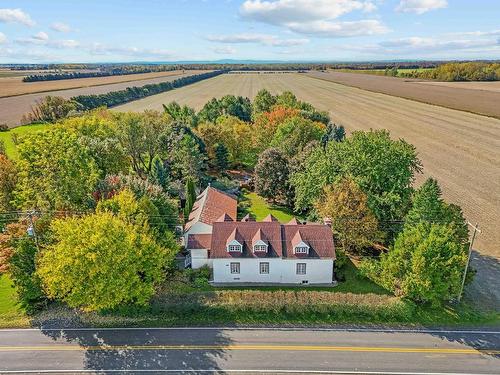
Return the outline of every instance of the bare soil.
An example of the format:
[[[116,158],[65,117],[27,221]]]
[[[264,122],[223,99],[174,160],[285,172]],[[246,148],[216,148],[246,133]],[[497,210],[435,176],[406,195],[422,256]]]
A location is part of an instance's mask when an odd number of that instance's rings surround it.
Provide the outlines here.
[[[23,77],[9,77],[0,79],[0,97],[5,97],[21,95],[35,93],[79,88],[97,86],[125,82],[141,81],[142,80],[182,75],[182,71],[170,71],[168,72],[158,72],[139,74],[134,74],[104,77],[86,78],[47,81],[33,82],[22,82]]]
[[[488,307],[500,308],[500,280],[491,276],[500,274],[500,143],[500,120],[493,118],[364,90],[322,79],[316,79],[308,74],[226,74],[182,88],[129,103],[114,109],[122,111],[141,111],[145,109],[161,109],[162,104],[175,100],[199,109],[211,98],[231,94],[254,97],[260,88],[265,88],[274,93],[290,90],[302,100],[308,101],[320,109],[328,111],[335,122],[344,125],[348,131],[375,129],[389,129],[393,138],[403,138],[416,146],[424,166],[424,174],[417,178],[418,185],[428,177],[436,177],[442,187],[445,200],[461,205],[468,220],[481,225],[482,233],[476,238],[474,264],[479,268],[474,287],[469,289],[472,294],[481,296],[482,301],[488,300]],[[450,93],[450,87],[427,87],[428,95],[436,89],[443,89]],[[470,90],[477,96],[483,91]],[[410,87],[425,87],[418,83]],[[366,76],[377,79],[386,77]],[[489,95],[497,94],[490,91]]]
[[[439,82],[381,76],[369,74],[362,74],[339,72],[311,72],[306,74],[311,77],[334,82],[367,90],[391,95],[459,110],[500,118],[500,93],[498,82]],[[479,89],[479,85],[484,88]]]
[[[0,124],[6,123],[10,126],[18,126],[23,115],[29,112],[36,101],[48,95],[60,96],[66,98],[68,98],[79,95],[101,94],[113,91],[119,91],[134,86],[143,86],[149,84],[153,84],[175,80],[183,76],[205,73],[205,71],[179,71],[167,72],[157,77],[123,82],[107,83],[115,79],[124,79],[126,76],[130,80],[132,76],[143,76],[143,74],[109,77],[82,79],[65,80],[46,82],[22,83],[29,85],[34,84],[45,83],[53,85],[74,85],[81,81],[87,81],[93,83],[87,87],[83,87],[66,89],[59,89],[54,91],[40,92],[29,94],[0,98]],[[10,79],[0,79],[0,96],[4,91],[2,82]],[[146,73],[149,74],[159,74],[157,73]],[[67,82],[69,81],[77,81],[77,82]]]

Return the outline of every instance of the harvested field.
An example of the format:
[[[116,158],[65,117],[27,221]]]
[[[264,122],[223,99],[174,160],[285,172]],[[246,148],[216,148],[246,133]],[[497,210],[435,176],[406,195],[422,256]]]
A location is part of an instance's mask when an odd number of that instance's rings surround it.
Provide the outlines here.
[[[44,92],[96,86],[125,82],[130,82],[182,75],[182,71],[170,71],[168,72],[158,72],[138,74],[120,75],[104,77],[86,78],[47,81],[31,82],[23,82],[21,77],[0,78],[0,97],[5,97]]]
[[[468,88],[460,82],[439,82],[410,79],[397,78],[367,74],[336,72],[330,72],[326,73],[318,72],[309,72],[308,75],[312,77],[372,91],[391,95],[414,100],[422,102],[494,117],[500,118],[500,92],[496,90],[488,90],[480,91],[476,88],[471,88],[477,85],[481,85],[498,88],[498,83],[494,82],[470,82],[472,87]]]
[[[474,263],[479,270],[474,289],[470,289],[471,293],[479,294],[486,306],[500,307],[500,120],[465,112],[359,89],[325,80],[312,78],[309,74],[227,74],[182,88],[119,106],[115,110],[130,111],[141,111],[145,109],[162,109],[162,104],[175,100],[199,109],[211,98],[231,94],[253,97],[263,87],[274,93],[290,90],[301,99],[309,102],[321,109],[328,110],[334,121],[345,126],[348,131],[387,128],[395,138],[403,138],[416,146],[424,165],[424,175],[419,177],[417,183],[421,183],[426,177],[432,176],[438,179],[446,199],[461,206],[470,222],[479,222],[484,232],[476,238],[475,248],[479,251],[475,255]],[[483,92],[470,89],[476,95]],[[449,93],[451,88],[441,87]],[[370,78],[387,78],[366,75]]]
[[[455,89],[462,90],[466,89],[467,90],[478,90],[490,92],[500,92],[500,81],[493,81],[471,82],[473,81],[465,82],[438,82],[426,81],[416,82],[424,85],[439,86],[448,87]]]
[[[69,89],[64,90],[62,89],[40,93],[36,93],[17,96],[0,98],[0,123],[6,123],[10,126],[19,125],[22,116],[30,111],[33,104],[38,100],[48,95],[53,95],[68,98],[79,95],[99,94],[126,89],[127,87],[140,86],[170,81],[186,76],[198,74],[205,72],[196,70],[197,71],[185,71],[183,74],[181,71],[169,72],[155,78],[136,80],[129,82],[123,82],[104,84],[100,84],[97,82],[106,82],[115,79],[122,79],[126,78],[130,80],[131,75],[110,77],[77,79],[46,82],[22,83],[28,85],[49,84],[58,86],[62,83],[74,85],[80,81],[85,81],[90,80],[95,83],[93,86]],[[3,86],[0,87],[0,96],[3,92]],[[0,86],[4,80],[0,79]],[[137,74],[137,76],[143,76],[143,74]],[[146,73],[149,74],[160,74],[158,73]]]

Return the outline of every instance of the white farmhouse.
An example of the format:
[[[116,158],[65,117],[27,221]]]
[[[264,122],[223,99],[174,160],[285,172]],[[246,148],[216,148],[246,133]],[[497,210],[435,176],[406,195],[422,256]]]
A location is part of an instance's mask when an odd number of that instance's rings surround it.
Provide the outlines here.
[[[321,224],[301,224],[295,218],[287,224],[280,224],[271,214],[261,222],[252,221],[248,216],[241,221],[234,221],[235,212],[221,214],[217,220],[211,221],[210,228],[203,226],[204,232],[192,233],[193,225],[188,228],[192,230],[186,233],[186,247],[189,253],[187,264],[194,268],[207,265],[213,269],[213,282],[217,283],[300,284],[331,284],[333,280],[333,266],[335,258],[334,240],[329,226]]]

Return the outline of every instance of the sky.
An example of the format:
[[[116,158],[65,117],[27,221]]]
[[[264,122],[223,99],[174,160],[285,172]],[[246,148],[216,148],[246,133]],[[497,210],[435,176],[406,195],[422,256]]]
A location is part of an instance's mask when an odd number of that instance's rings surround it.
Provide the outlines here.
[[[408,59],[448,60],[457,59],[500,59],[500,0],[201,0],[0,0],[0,63],[96,62],[165,61],[201,61],[227,59],[244,60],[321,61],[362,61]]]

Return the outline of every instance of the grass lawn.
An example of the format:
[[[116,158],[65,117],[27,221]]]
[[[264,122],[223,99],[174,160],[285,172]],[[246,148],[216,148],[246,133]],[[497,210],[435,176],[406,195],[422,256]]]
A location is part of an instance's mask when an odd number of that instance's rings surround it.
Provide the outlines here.
[[[285,207],[269,204],[265,199],[253,192],[250,192],[243,195],[243,198],[240,202],[240,211],[242,214],[242,216],[248,213],[255,217],[256,221],[260,221],[270,214],[277,218],[281,223],[286,223],[290,221],[294,216],[292,211]]]
[[[12,288],[12,283],[6,275],[0,275],[0,328],[13,327],[25,327],[29,326],[29,320],[23,309],[19,307],[16,301],[16,296],[14,288]]]
[[[6,149],[6,153],[8,157],[15,160],[18,156],[16,146],[12,138],[13,134],[19,136],[32,132],[43,130],[52,125],[50,124],[34,124],[32,125],[20,126],[9,130],[5,132],[0,132],[0,140],[2,140],[4,144]]]

